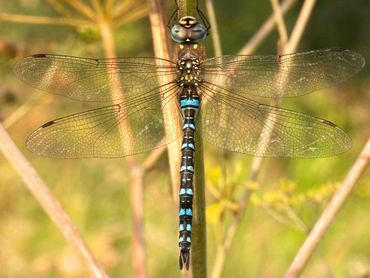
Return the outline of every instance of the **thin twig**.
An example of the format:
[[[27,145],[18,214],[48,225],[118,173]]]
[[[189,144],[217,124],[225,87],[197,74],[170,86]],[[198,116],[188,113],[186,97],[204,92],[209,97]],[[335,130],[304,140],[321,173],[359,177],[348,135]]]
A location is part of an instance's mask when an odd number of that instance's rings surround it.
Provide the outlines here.
[[[171,58],[168,41],[168,31],[165,22],[163,8],[160,0],[148,0],[149,14],[155,56],[161,58],[172,60]],[[172,193],[174,201],[178,199],[179,166],[180,160],[180,141],[176,139],[176,141],[167,145],[169,163],[172,186]],[[178,135],[180,132],[180,121],[177,104],[175,98],[163,108],[163,117],[165,121],[164,125],[167,138],[178,138],[177,134],[169,134],[175,131],[171,128],[167,129],[166,127],[171,127],[176,126]],[[171,81],[169,76],[161,76],[160,84],[166,84]]]
[[[255,34],[245,45],[239,52],[238,55],[248,55],[253,53],[256,49],[266,38],[272,31],[276,24],[275,16],[271,15],[263,24],[260,28]],[[285,0],[280,7],[281,11],[283,15],[289,11],[297,1],[298,0]]]
[[[214,52],[216,57],[221,57],[222,55],[222,50],[218,28],[217,22],[215,14],[215,8],[214,10],[213,0],[206,0],[206,6],[208,17],[208,19],[210,23],[211,29],[211,36],[213,44]]]
[[[134,155],[125,158],[129,165],[131,178],[130,183],[130,200],[132,216],[132,224],[133,228],[132,237],[132,254],[133,266],[135,271],[136,277],[142,278],[146,277],[146,262],[145,249],[144,228],[143,189],[143,177],[144,173],[142,168],[138,164]],[[109,58],[116,58],[116,52],[112,27],[99,1],[93,0],[94,6],[98,16],[97,16],[106,57]],[[120,119],[120,130],[125,130],[125,138],[134,138],[129,123]],[[115,90],[120,91],[122,96],[124,96],[123,88],[117,86],[121,82],[117,82],[118,76],[116,76],[115,83]],[[122,102],[124,103],[124,98]]]
[[[72,18],[59,18],[55,17],[35,16],[15,14],[1,13],[0,14],[0,21],[6,21],[20,23],[36,24],[47,25],[65,25],[77,27],[91,27],[95,25],[90,21]]]
[[[155,164],[162,155],[166,150],[166,147],[162,145],[164,144],[161,141],[160,143],[161,147],[157,148],[156,148],[153,150],[151,152],[146,158],[142,165],[144,172],[147,172],[151,170],[155,165]]]
[[[95,20],[95,14],[93,10],[87,5],[82,2],[83,1],[77,0],[63,0],[66,2],[72,7],[79,12],[84,15],[91,19],[91,20]]]
[[[225,264],[226,255],[230,248],[234,238],[237,229],[244,213],[247,203],[249,199],[250,193],[249,188],[245,189],[239,202],[239,206],[240,208],[238,212],[234,214],[232,222],[227,229],[225,237],[223,243],[219,244],[216,258],[211,278],[216,278],[221,277],[222,272]],[[250,171],[249,181],[254,182],[256,181],[261,168],[263,157],[255,157],[252,162],[251,173]],[[310,12],[301,12],[296,22],[296,26],[299,24],[301,28],[295,27],[294,30],[298,31],[303,32],[305,25],[304,22],[306,23],[307,21],[306,15],[310,14]],[[268,138],[272,135],[263,129],[261,137]],[[303,5],[302,9],[306,9],[311,8],[311,11],[313,6]],[[286,47],[283,46],[282,52],[286,52]],[[290,47],[289,51],[294,51],[294,49]],[[295,36],[299,38],[302,36],[298,36],[298,32]],[[297,44],[290,44],[292,46],[297,46]],[[284,12],[283,7],[281,7],[282,13]],[[275,16],[273,15],[272,17],[275,22]],[[276,98],[275,103],[277,104],[278,100]],[[270,114],[267,118],[270,119]],[[287,43],[289,45],[290,39]],[[269,138],[265,141],[268,142]],[[312,0],[306,0],[307,2]],[[306,19],[302,19],[303,16]],[[261,146],[262,148],[267,146]]]
[[[295,25],[290,36],[290,38],[285,47],[284,52],[287,53],[291,53],[295,52],[298,46],[298,44],[303,34],[305,28],[309,19],[316,1],[317,0],[305,0]]]
[[[5,128],[8,128],[20,119],[26,114],[28,113],[35,103],[40,97],[42,93],[41,91],[40,91],[35,94],[34,94],[24,103],[19,107],[11,114],[6,118],[3,124]]]
[[[140,19],[148,15],[148,9],[147,5],[143,4],[143,5],[136,8],[130,11],[126,14],[124,14],[118,17],[118,16],[114,19],[113,23],[115,27],[119,27],[123,24],[128,22]]]
[[[342,207],[357,183],[361,176],[365,171],[369,164],[370,158],[370,138],[369,138],[363,149],[342,183],[329,202],[314,226],[303,244],[300,248],[285,276],[287,278],[293,278],[298,277],[303,270],[310,258],[312,257],[313,253],[322,239],[324,235]]]
[[[22,154],[7,133],[0,123],[0,149],[19,175],[23,180],[28,188],[48,215],[57,226],[64,236],[67,241],[76,251],[88,268],[94,277],[108,277],[98,262],[74,225],[57,200],[52,194],[45,183],[40,177],[35,170]]]
[[[120,1],[117,7],[112,11],[114,16],[113,18],[115,19],[129,16],[130,12],[139,6],[140,7],[144,7],[145,3],[145,1],[130,0],[126,0],[124,1]]]
[[[57,0],[47,0],[47,1],[52,8],[57,12],[65,17],[72,17],[73,15],[71,11],[65,7],[66,6],[59,1]]]
[[[112,13],[112,11],[114,8],[115,4],[115,0],[106,0],[105,5],[105,9],[108,13]]]
[[[280,44],[283,45],[285,45],[288,39],[288,35],[282,12],[278,2],[278,0],[271,0],[271,4],[273,8],[273,12],[276,22],[278,31],[279,31],[280,40]]]

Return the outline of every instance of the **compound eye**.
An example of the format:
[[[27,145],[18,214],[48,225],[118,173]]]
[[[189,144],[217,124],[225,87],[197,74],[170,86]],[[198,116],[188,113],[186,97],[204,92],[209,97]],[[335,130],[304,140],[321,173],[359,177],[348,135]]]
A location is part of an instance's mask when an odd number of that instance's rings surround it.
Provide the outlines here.
[[[186,41],[187,37],[187,32],[185,28],[179,25],[174,25],[171,29],[171,36],[172,40],[173,40],[178,43],[182,43]]]
[[[201,41],[205,39],[208,33],[207,29],[206,28],[203,24],[198,24],[191,29],[190,38],[193,42],[197,42]]]

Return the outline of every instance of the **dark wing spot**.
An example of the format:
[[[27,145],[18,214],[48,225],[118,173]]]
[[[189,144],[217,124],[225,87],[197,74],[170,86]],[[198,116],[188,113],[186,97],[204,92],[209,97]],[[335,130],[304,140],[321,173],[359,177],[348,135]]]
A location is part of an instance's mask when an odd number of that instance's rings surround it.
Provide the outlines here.
[[[46,123],[41,126],[41,128],[45,128],[50,126],[54,124],[56,122],[54,121],[50,121]]]
[[[46,54],[35,54],[31,56],[34,58],[46,58],[47,57]]]
[[[324,119],[320,120],[324,123],[333,127],[337,127],[338,126],[333,123],[327,120]]]

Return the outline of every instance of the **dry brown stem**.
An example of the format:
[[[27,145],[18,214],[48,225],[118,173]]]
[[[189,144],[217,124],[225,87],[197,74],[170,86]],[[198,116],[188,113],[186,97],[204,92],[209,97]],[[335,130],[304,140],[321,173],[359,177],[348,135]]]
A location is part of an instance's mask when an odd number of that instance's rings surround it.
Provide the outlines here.
[[[144,233],[143,188],[143,177],[144,173],[142,168],[138,164],[135,156],[128,156],[126,159],[129,165],[131,178],[130,183],[130,202],[132,214],[132,224],[133,228],[132,235],[132,261],[136,277],[142,278],[146,277],[146,265],[145,246]],[[116,52],[114,38],[111,23],[104,11],[104,9],[97,0],[93,0],[94,9],[96,10],[98,23],[100,27],[101,35],[106,57],[109,58],[116,58]],[[128,122],[120,122],[121,127],[120,130],[125,130],[126,137],[134,138]],[[121,91],[121,95],[124,95],[123,88],[115,86],[115,90]],[[117,81],[116,84],[120,84]]]
[[[67,4],[74,8],[74,9],[87,17],[92,20],[94,20],[96,19],[94,11],[87,5],[81,1],[79,0],[64,0]]]
[[[226,255],[230,248],[234,238],[237,229],[244,213],[250,194],[249,189],[245,189],[239,202],[239,211],[233,215],[232,222],[227,229],[223,240],[218,246],[216,258],[211,278],[216,278],[221,277],[226,258]],[[302,8],[292,33],[294,41],[288,40],[286,45],[282,47],[281,53],[293,52],[299,41],[295,40],[300,38],[313,7],[313,4],[310,5],[306,2],[315,2],[311,0],[306,0]],[[269,19],[262,27],[252,39],[253,43],[252,44],[248,43],[241,52],[249,51],[255,49],[257,39],[267,35],[266,30],[269,30],[271,23],[266,23],[270,21]],[[255,157],[252,162],[251,172],[249,178],[249,182],[255,182],[257,179],[262,165],[263,157]],[[281,27],[285,30],[282,16],[281,16],[292,3],[287,1],[280,7],[274,7],[275,14],[270,17],[276,22],[280,21]],[[270,138],[271,132],[263,130],[261,135],[265,138]],[[280,41],[284,41],[284,30],[279,30],[282,37]],[[278,103],[278,98],[273,102],[276,106]],[[262,148],[267,147],[262,145]],[[266,140],[267,143],[270,140]],[[270,120],[270,115],[268,117]]]
[[[273,13],[264,23],[260,28],[238,53],[240,55],[247,55],[252,54],[271,32],[275,26],[276,24],[275,16]],[[297,1],[298,0],[285,0],[281,5],[280,7],[282,15],[283,15],[289,11]]]
[[[331,199],[318,219],[296,255],[287,272],[285,275],[286,278],[293,278],[298,277],[303,270],[310,258],[312,257],[313,253],[322,239],[347,199],[348,199],[357,182],[368,167],[370,159],[370,137],[342,183]]]
[[[45,183],[37,173],[36,171],[22,154],[14,143],[1,124],[0,125],[0,149],[10,163],[25,183],[27,187],[51,219],[62,233],[67,241],[76,251],[76,252],[88,268],[94,277],[108,277],[98,262],[74,225],[57,200],[52,194]]]
[[[222,56],[222,50],[218,28],[213,1],[211,0],[205,0],[206,4],[208,19],[210,23],[211,29],[210,28],[211,33],[211,37],[212,39],[215,56],[218,57]]]
[[[149,12],[149,17],[151,25],[153,43],[155,55],[156,57],[171,60],[171,58],[168,41],[168,30],[165,21],[163,7],[165,1],[159,0],[148,0]],[[177,200],[178,196],[179,167],[180,157],[180,141],[178,140],[169,144],[167,147],[172,185],[173,200]],[[165,127],[176,126],[179,133],[180,132],[180,128],[179,124],[180,122],[177,104],[175,98],[163,108],[164,120],[172,122],[165,122]],[[166,136],[169,138],[175,138],[178,136],[169,134],[173,129],[167,130],[166,128]],[[163,84],[170,82],[169,76],[163,76],[161,82]]]
[[[27,24],[52,25],[64,25],[78,27],[89,27],[94,26],[92,22],[87,20],[78,19],[72,18],[59,18],[55,17],[37,16],[22,15],[16,14],[0,13],[0,21],[6,21]]]

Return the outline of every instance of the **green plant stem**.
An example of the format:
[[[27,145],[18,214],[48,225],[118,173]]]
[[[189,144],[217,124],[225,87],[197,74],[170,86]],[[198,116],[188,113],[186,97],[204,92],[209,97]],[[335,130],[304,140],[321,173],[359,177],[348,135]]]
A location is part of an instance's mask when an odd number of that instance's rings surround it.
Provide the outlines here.
[[[195,155],[195,164],[194,187],[193,218],[192,245],[191,257],[192,263],[192,270],[193,278],[202,278],[207,277],[207,260],[206,235],[205,196],[204,162],[203,145],[201,137],[198,131],[195,135],[196,150]],[[201,128],[200,123],[198,123],[197,128],[199,131]]]
[[[196,131],[195,138],[196,147],[195,160],[194,189],[193,216],[192,245],[191,257],[192,265],[192,272],[193,278],[202,278],[207,277],[206,235],[205,199],[204,163],[203,148],[203,141]],[[179,17],[187,15],[195,16],[196,14],[197,0],[177,0],[179,11]],[[197,129],[201,131],[200,120],[197,124]]]
[[[197,2],[196,0],[177,0],[177,2],[179,10],[179,16],[180,18],[187,15],[190,16],[195,16],[196,12]]]

